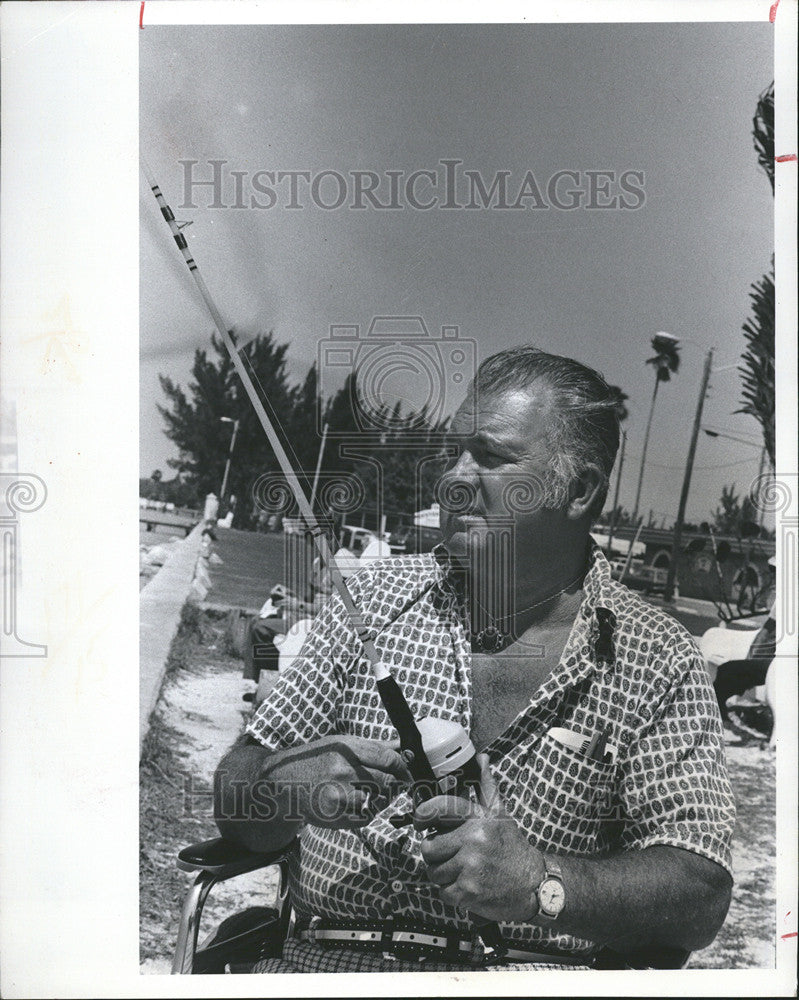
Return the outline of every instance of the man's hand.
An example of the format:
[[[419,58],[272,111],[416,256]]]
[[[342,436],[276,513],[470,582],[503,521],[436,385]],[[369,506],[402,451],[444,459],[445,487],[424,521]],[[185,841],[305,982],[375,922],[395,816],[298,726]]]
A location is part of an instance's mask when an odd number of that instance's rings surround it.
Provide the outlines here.
[[[326,737],[300,748],[284,751],[267,758],[260,778],[274,787],[276,793],[289,794],[307,823],[328,828],[356,828],[367,823],[371,813],[389,801],[399,784],[408,785],[412,778],[398,750],[398,741],[382,742],[347,735]]]
[[[559,856],[566,892],[566,905],[557,922],[558,931],[609,946],[623,954],[677,949],[686,953],[710,944],[723,921],[730,903],[731,877],[720,865],[691,851],[660,844],[645,849],[593,857]],[[481,805],[476,806],[465,800],[441,795],[418,806],[413,822],[419,830],[449,829],[428,837],[421,845],[430,880],[439,886],[443,901],[496,921],[531,922],[538,912],[534,891],[545,875],[543,857],[501,807],[485,756],[481,757]]]
[[[419,805],[415,811],[414,824],[417,829],[434,831],[443,828],[446,832],[433,832],[423,841],[421,849],[430,880],[439,886],[439,895],[444,902],[494,920],[526,922],[532,920],[537,910],[533,892],[545,874],[543,859],[502,806],[485,755],[480,755],[482,804],[476,805],[465,799],[440,795]]]

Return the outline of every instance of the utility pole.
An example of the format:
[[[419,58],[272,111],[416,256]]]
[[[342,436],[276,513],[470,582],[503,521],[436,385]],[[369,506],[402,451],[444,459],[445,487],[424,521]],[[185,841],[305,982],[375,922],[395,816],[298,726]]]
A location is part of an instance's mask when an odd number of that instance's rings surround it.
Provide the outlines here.
[[[235,446],[236,438],[239,427],[239,419],[234,419],[227,417],[221,417],[219,421],[227,423],[233,423],[233,430],[231,439],[222,482],[220,490],[220,502],[224,500],[226,490],[228,481],[232,457]]]
[[[315,471],[309,503],[312,509],[314,504],[318,485],[319,476],[323,458],[328,430],[328,423],[326,422],[323,427],[321,442]]]
[[[660,380],[656,376],[656,380],[651,403],[650,410],[643,445],[640,469],[635,501],[631,522],[633,527],[637,525],[638,512],[645,469],[645,465],[649,439],[657,394]]]
[[[607,546],[607,553],[608,559],[612,559],[612,542],[618,514],[618,508],[621,478],[624,462],[625,451],[627,436],[626,431],[622,430],[621,451],[618,469],[615,489],[614,504],[609,529],[609,534]]]
[[[757,482],[762,491],[761,480],[763,475],[763,471],[765,467],[766,455],[767,454],[765,445],[764,443],[761,450]],[[759,502],[757,510],[757,527],[762,530],[765,509],[764,504],[760,503]]]
[[[670,601],[673,595],[677,566],[680,550],[681,537],[692,473],[700,424],[711,371],[713,352],[711,348],[706,357],[702,380],[682,487],[677,518],[674,529],[671,559],[668,571],[664,594],[664,601]]]

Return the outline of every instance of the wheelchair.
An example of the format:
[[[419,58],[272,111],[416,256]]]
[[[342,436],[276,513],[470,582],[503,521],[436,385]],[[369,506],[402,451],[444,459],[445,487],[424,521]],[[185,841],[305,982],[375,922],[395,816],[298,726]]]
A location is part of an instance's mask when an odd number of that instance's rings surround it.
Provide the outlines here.
[[[177,860],[179,869],[197,874],[183,905],[172,969],[172,975],[199,974],[249,973],[256,963],[266,958],[280,956],[284,940],[292,933],[293,915],[288,887],[288,859],[294,847],[293,843],[276,852],[266,853],[252,852],[224,838],[215,838],[180,850]],[[225,919],[215,931],[200,943],[199,931],[204,904],[214,886],[236,877],[271,867],[277,867],[278,881],[275,907],[253,907]],[[594,956],[593,967],[599,970],[651,969],[664,970],[683,968],[691,952],[670,948],[653,948],[631,955],[618,953],[605,946]]]
[[[292,843],[278,852],[266,853],[253,852],[220,837],[184,848],[178,855],[177,864],[182,871],[197,874],[185,898],[182,910],[171,974],[216,974],[228,972],[249,972],[254,964],[262,959],[279,955],[285,938],[290,931],[291,907],[288,891],[288,857],[292,849]],[[239,876],[276,866],[278,877],[275,907],[252,907],[223,921],[216,930],[201,943],[199,938],[200,924],[205,903],[214,886]]]

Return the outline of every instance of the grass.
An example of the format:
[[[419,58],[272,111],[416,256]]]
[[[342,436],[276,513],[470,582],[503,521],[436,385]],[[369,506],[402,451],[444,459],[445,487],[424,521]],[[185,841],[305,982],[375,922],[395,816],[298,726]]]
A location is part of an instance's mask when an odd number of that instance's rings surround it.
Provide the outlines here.
[[[285,581],[284,535],[240,531],[232,529],[217,529],[217,540],[214,545],[214,552],[223,560],[223,564],[211,568],[213,586],[207,597],[207,602],[219,607],[236,608],[257,612],[266,600],[273,584]]]

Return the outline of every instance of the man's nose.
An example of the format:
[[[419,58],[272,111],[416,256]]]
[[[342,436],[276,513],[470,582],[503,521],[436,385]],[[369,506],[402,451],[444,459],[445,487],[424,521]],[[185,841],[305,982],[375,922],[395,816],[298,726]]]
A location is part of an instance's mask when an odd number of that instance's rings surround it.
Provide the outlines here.
[[[477,466],[473,458],[468,452],[463,452],[453,466],[442,475],[436,491],[440,505],[445,510],[453,514],[468,514],[474,512],[477,507],[479,492],[479,480],[476,474]]]
[[[474,479],[477,465],[472,454],[468,449],[464,449],[459,456],[455,464],[448,470],[446,474],[454,478],[463,478]]]

